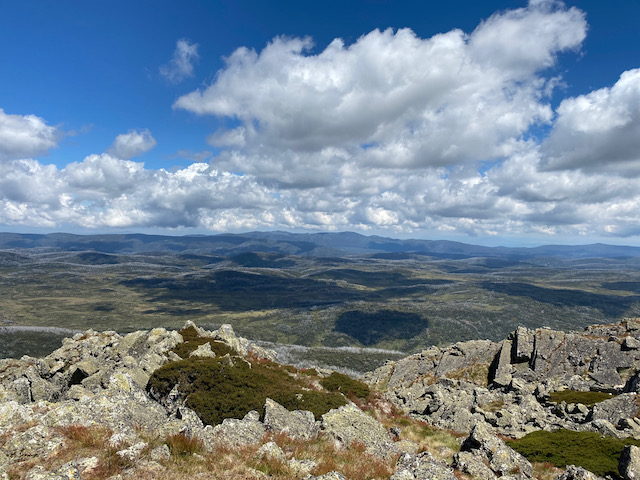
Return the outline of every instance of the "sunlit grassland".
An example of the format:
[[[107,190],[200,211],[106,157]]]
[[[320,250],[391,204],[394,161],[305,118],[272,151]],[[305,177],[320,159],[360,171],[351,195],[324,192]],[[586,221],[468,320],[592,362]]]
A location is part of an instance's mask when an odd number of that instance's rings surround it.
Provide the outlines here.
[[[82,330],[91,329],[125,332],[162,326],[179,329],[188,319],[211,328],[230,322],[239,334],[256,340],[313,347],[371,347],[406,352],[420,351],[424,347],[478,338],[502,339],[518,325],[573,330],[595,323],[605,323],[640,314],[640,260],[503,262],[485,259],[439,260],[434,259],[384,260],[364,256],[326,259],[305,257],[281,257],[282,268],[240,266],[220,257],[210,264],[205,257],[173,255],[117,255],[107,264],[91,264],[92,256],[79,257],[77,251],[36,254],[25,251],[21,257],[10,257],[12,264],[0,266],[0,325],[24,325]],[[363,318],[362,325],[349,323],[347,329],[340,327],[346,318]],[[411,328],[412,318],[422,326],[418,329]]]

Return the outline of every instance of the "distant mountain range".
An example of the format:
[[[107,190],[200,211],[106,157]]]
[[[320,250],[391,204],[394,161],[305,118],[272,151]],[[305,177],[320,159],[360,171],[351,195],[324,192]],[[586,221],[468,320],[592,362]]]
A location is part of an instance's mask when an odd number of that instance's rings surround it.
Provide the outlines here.
[[[269,252],[285,255],[340,257],[359,254],[391,259],[410,258],[414,255],[454,259],[481,257],[514,258],[520,259],[550,257],[574,259],[581,258],[611,258],[640,257],[640,247],[595,244],[574,246],[562,245],[548,245],[530,248],[520,247],[489,247],[444,240],[437,241],[414,239],[402,240],[378,236],[367,236],[351,232],[333,233],[292,233],[276,231],[272,232],[252,232],[240,234],[173,236],[133,234],[78,235],[64,233],[38,234],[0,233],[0,250],[21,249],[41,249],[73,251],[92,251],[115,254],[130,253],[170,253],[231,256],[249,252]]]

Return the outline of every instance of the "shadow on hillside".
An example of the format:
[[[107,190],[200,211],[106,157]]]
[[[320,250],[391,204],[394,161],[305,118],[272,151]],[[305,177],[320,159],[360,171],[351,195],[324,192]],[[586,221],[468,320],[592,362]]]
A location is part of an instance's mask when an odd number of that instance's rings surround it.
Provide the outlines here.
[[[594,308],[599,310],[605,315],[611,317],[617,317],[621,316],[635,303],[640,302],[640,296],[624,296],[600,294],[576,290],[546,288],[523,283],[504,283],[484,282],[480,285],[485,289],[513,296],[520,296],[529,298],[536,301],[561,306],[576,307],[578,306]]]
[[[427,328],[429,324],[428,320],[417,314],[398,311],[386,310],[371,313],[355,310],[357,311],[347,311],[340,315],[336,321],[334,331],[346,334],[358,340],[362,345],[370,346],[386,340],[404,340],[411,339],[419,334]]]
[[[188,301],[216,305],[223,310],[236,311],[258,310],[276,308],[307,308],[311,306],[337,304],[345,301],[378,299],[380,295],[345,288],[329,283],[306,278],[290,278],[274,275],[249,273],[231,270],[222,270],[197,278],[176,279],[158,278],[125,280],[120,283],[137,290],[150,297],[150,301],[159,302]]]

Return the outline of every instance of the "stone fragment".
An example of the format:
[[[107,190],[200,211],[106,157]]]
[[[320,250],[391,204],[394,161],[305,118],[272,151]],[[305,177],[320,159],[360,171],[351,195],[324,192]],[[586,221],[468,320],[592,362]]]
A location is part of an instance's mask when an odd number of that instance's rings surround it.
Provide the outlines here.
[[[622,344],[623,349],[628,350],[635,350],[640,349],[640,340],[630,336],[626,336]]]
[[[501,387],[505,387],[510,384],[512,380],[511,369],[511,359],[512,341],[506,339],[503,343],[495,361],[496,362],[495,371],[492,378],[490,378],[491,383]]]
[[[198,346],[188,357],[209,358],[215,358],[216,354],[212,351],[210,343],[208,342]]]
[[[150,456],[153,461],[159,462],[168,460],[172,456],[168,445],[164,444],[155,448],[150,452]]]
[[[139,442],[125,449],[117,451],[116,454],[122,458],[131,461],[135,460],[139,457],[142,452],[148,445],[146,442]]]
[[[318,476],[313,476],[305,477],[304,480],[347,480],[345,476],[338,472],[334,471]]]
[[[495,474],[483,460],[479,457],[470,452],[461,451],[455,454],[453,466],[457,469],[468,474],[473,478],[479,480],[494,480],[497,478]]]
[[[337,441],[346,446],[355,441],[364,444],[368,453],[384,458],[394,454],[397,450],[394,445],[385,427],[372,417],[361,410],[353,404],[349,404],[336,409],[331,410],[322,416],[322,429],[329,435],[336,439]]]
[[[589,471],[581,467],[573,465],[568,465],[563,473],[557,476],[554,480],[598,480],[601,478]]]
[[[217,442],[227,445],[239,445],[256,444],[260,443],[266,432],[264,426],[259,420],[259,414],[255,411],[250,411],[242,420],[227,418],[220,424],[213,427],[209,426],[205,427],[203,431],[205,447],[213,448]]]
[[[417,455],[407,454],[403,454],[397,461],[394,474],[390,478],[390,480],[418,480],[427,479],[450,480],[456,480],[453,469],[445,463],[434,458],[427,451]]]
[[[529,461],[506,445],[504,441],[494,435],[485,424],[478,424],[473,429],[462,445],[461,451],[466,452],[470,452],[483,458],[487,461],[491,470],[499,476],[509,475],[515,472],[523,474],[528,477],[532,476],[533,469]]]
[[[636,446],[631,445],[625,447],[620,455],[618,468],[620,473],[625,480],[636,480],[640,479],[640,448]]]
[[[317,467],[317,463],[311,460],[298,460],[294,458],[287,462],[288,467],[292,474],[298,477],[305,477],[308,475]]]
[[[625,393],[600,402],[594,405],[590,419],[594,421],[597,420],[605,420],[616,426],[623,418],[635,417],[640,409],[638,405],[638,395],[634,393]]]
[[[259,458],[267,458],[278,461],[282,462],[286,462],[286,457],[284,452],[274,441],[270,441],[260,447],[256,453]]]
[[[531,360],[534,348],[534,333],[525,327],[518,326],[514,334],[513,357],[516,362],[527,362]]]
[[[319,422],[316,422],[312,412],[298,410],[294,411],[290,411],[271,399],[267,398],[265,405],[264,425],[269,430],[280,433],[283,433],[293,438],[298,438],[308,440],[316,436],[319,431],[320,426]]]

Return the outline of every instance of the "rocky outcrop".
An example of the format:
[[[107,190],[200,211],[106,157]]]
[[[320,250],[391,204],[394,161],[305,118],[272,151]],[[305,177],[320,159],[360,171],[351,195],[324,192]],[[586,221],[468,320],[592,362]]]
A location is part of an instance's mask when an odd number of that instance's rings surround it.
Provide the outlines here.
[[[293,438],[299,438],[309,440],[316,436],[320,430],[320,422],[316,421],[312,412],[302,410],[290,411],[271,399],[267,398],[265,405],[264,424],[267,430],[279,433],[283,433]]]
[[[399,361],[390,363],[367,375],[368,383],[383,392],[384,398],[411,415],[436,426],[467,434],[458,453],[449,452],[448,461],[439,460],[408,439],[400,440],[401,428],[387,428],[352,402],[323,414],[319,422],[309,410],[290,411],[268,397],[263,418],[254,410],[239,418],[226,418],[218,425],[205,425],[177,391],[171,390],[160,402],[149,396],[146,385],[154,371],[168,362],[180,359],[174,351],[185,352],[181,333],[160,329],[123,334],[89,331],[66,340],[62,347],[43,359],[0,360],[0,480],[5,480],[13,464],[28,465],[25,478],[77,478],[97,467],[97,457],[78,457],[75,462],[44,469],[37,459],[56,458],[66,447],[69,429],[99,428],[108,434],[108,450],[125,465],[144,464],[148,470],[160,472],[178,449],[196,445],[204,456],[223,448],[253,448],[257,459],[266,459],[298,478],[339,479],[344,477],[339,471],[313,477],[319,464],[310,458],[297,458],[271,440],[285,436],[305,442],[321,441],[344,448],[361,447],[374,460],[395,464],[392,480],[414,480],[428,478],[452,479],[461,472],[480,480],[532,478],[532,465],[507,445],[498,435],[518,437],[534,430],[564,428],[595,431],[611,436],[640,438],[640,374],[640,321],[630,320],[620,325],[591,327],[581,334],[519,328],[507,339],[499,343],[482,340],[458,343],[445,348],[433,347]],[[210,333],[187,323],[203,336],[223,342],[237,352],[219,357],[221,362],[254,362],[256,358],[273,358],[273,354],[236,335],[228,325]],[[549,393],[564,389],[610,391],[611,397],[592,406],[582,403],[550,402]],[[639,480],[639,448],[629,446],[620,459],[620,472],[626,480]],[[595,480],[593,473],[571,466],[557,480]],[[190,354],[204,360],[216,356],[209,343],[203,343]],[[177,448],[171,441],[186,444]]]
[[[419,480],[424,479],[455,480],[457,478],[454,474],[453,468],[442,461],[434,459],[432,455],[426,452],[417,455],[406,453],[401,456],[396,464],[395,473],[391,476],[390,480]]]
[[[533,471],[532,465],[524,457],[507,446],[505,442],[493,434],[486,425],[480,423],[473,428],[469,436],[462,445],[461,452],[470,452],[477,458],[486,463],[488,467],[495,475],[500,476],[513,475],[517,474],[522,475],[526,478],[531,478]],[[458,457],[457,461],[460,462],[462,458]],[[464,456],[462,460],[464,463]]]
[[[629,319],[619,325],[590,326],[581,333],[566,333],[543,328],[532,330],[520,326],[503,342],[478,341],[464,342],[443,348],[434,347],[396,362],[390,362],[365,377],[369,384],[384,393],[386,398],[410,414],[437,426],[468,434],[480,422],[505,435],[520,437],[534,430],[565,428],[575,430],[589,430],[615,436],[640,438],[640,424],[636,419],[640,406],[639,388],[640,350],[640,320]],[[608,391],[619,395],[592,407],[581,404],[551,403],[548,394],[565,389],[583,391]]]
[[[353,442],[358,442],[365,445],[367,452],[380,457],[385,457],[395,454],[397,450],[388,432],[380,423],[353,404],[349,404],[334,410],[332,410],[322,416],[322,430],[327,434],[334,438],[343,445],[347,446]]]
[[[578,467],[574,465],[568,465],[565,472],[555,478],[555,480],[598,480],[602,477],[599,477],[593,473],[581,467]]]
[[[619,460],[619,471],[625,480],[636,480],[640,479],[640,448],[632,445],[624,448]]]

